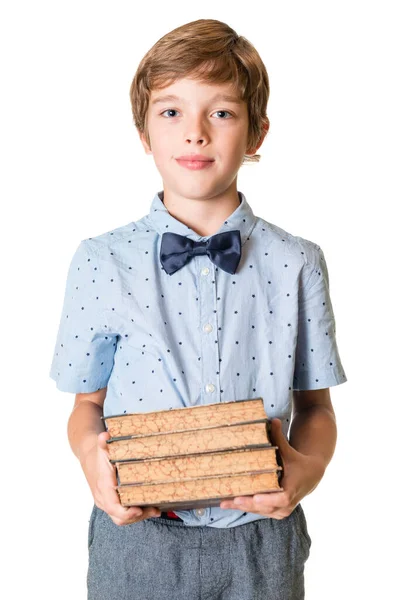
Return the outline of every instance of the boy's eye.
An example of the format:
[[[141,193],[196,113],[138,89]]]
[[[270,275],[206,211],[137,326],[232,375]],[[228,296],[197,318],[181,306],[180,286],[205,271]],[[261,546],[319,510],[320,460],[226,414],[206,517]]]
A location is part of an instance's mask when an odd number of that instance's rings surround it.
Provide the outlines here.
[[[177,112],[176,110],[172,109],[168,109],[166,110],[162,113],[160,114],[163,115],[165,113],[172,113]]]
[[[174,113],[179,112],[174,109],[167,109],[160,114],[163,115],[165,114],[163,113]],[[224,113],[230,115],[232,114],[227,111],[223,110],[217,110],[219,111],[214,111],[216,112],[212,114],[219,113]],[[227,119],[223,119],[221,120],[226,120]],[[172,116],[174,116],[173,114]],[[222,119],[218,119],[220,120]]]
[[[217,113],[224,113],[228,115],[232,116],[231,113],[227,112],[229,111],[221,110],[215,111]]]

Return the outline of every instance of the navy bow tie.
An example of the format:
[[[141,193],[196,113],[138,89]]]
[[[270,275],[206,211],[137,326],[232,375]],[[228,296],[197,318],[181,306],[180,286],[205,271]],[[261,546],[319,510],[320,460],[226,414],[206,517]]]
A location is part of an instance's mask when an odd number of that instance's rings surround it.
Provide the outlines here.
[[[231,274],[234,274],[239,263],[241,255],[241,239],[239,230],[233,230],[213,235],[207,241],[194,241],[185,236],[169,232],[164,233],[162,236],[160,254],[160,260],[166,272],[170,275],[184,266],[193,256],[207,254],[212,262],[225,271]]]

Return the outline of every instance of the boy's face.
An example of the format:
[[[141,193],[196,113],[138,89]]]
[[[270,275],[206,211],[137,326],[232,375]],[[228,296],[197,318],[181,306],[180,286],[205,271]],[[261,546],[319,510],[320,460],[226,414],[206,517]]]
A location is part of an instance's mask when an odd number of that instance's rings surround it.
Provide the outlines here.
[[[147,154],[153,154],[154,160],[163,180],[164,192],[174,197],[198,199],[213,197],[223,194],[234,184],[235,190],[237,174],[247,150],[248,124],[248,113],[246,103],[240,99],[231,84],[207,84],[188,78],[183,78],[163,89],[152,90],[148,110],[148,129],[150,141],[150,148],[142,133],[140,137]],[[213,162],[207,162],[205,168],[188,168],[188,161],[178,161],[180,156],[198,153]],[[237,102],[228,99],[214,98],[218,93],[237,97]],[[157,100],[174,94],[178,99]]]

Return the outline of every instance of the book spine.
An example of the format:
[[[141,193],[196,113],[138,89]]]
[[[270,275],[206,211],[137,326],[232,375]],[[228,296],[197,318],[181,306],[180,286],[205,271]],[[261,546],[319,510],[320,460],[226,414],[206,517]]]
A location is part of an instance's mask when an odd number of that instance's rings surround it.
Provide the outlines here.
[[[163,457],[173,454],[185,454],[244,448],[251,448],[258,444],[270,444],[266,432],[265,421],[243,425],[239,425],[223,428],[214,428],[147,436],[142,436],[121,440],[115,440],[108,445],[109,456],[111,460],[119,459]]]
[[[276,447],[268,446],[261,446],[256,448],[202,453],[177,456],[168,456],[162,459],[152,459],[115,461],[120,484],[136,483],[143,482],[150,483],[156,480],[170,481],[181,477],[194,478],[204,476],[234,474],[263,469],[269,469],[273,470],[277,468],[276,453]]]
[[[226,401],[224,401],[208,404],[193,406],[189,406],[175,407],[172,411],[188,411],[192,412],[196,411],[200,411],[203,409],[208,409],[211,407],[215,407],[217,411],[221,406],[225,408],[225,406],[230,404],[235,405],[245,402],[251,402],[255,404],[259,403],[263,404],[263,400],[260,396],[259,398],[254,398]],[[123,419],[130,417],[144,414],[145,413],[120,413],[112,415],[102,416],[101,415],[101,419],[104,420],[116,418]],[[162,409],[161,410],[151,411],[147,412],[146,414],[158,415],[162,413],[167,414],[171,413],[171,408],[170,410]]]
[[[199,427],[195,427],[179,429],[175,429],[170,431],[165,431],[150,433],[112,437],[106,441],[107,445],[117,441],[138,439],[143,438],[148,438],[156,436],[167,436],[173,434],[208,431],[215,429],[221,430],[221,435],[223,435],[225,429],[246,425],[252,425],[258,423],[266,423],[265,431],[268,436],[268,418],[264,418],[260,419],[239,422],[215,425]]]
[[[152,433],[158,433],[177,430],[184,430],[209,426],[217,426],[230,425],[241,422],[245,422],[259,418],[267,418],[262,398],[249,400],[201,405],[193,407],[185,407],[176,409],[148,412],[109,416],[104,418],[107,430],[113,438],[129,435],[148,435]]]
[[[209,477],[201,480],[190,480],[170,482],[164,485],[156,484],[147,484],[120,486],[116,487],[122,506],[142,506],[147,505],[165,509],[167,502],[170,510],[176,510],[180,503],[187,506],[195,502],[202,502],[203,507],[208,505],[205,503],[217,499],[220,503],[224,499],[229,499],[238,495],[251,495],[270,492],[283,491],[279,485],[276,472],[267,471],[250,472],[245,475],[234,475]]]

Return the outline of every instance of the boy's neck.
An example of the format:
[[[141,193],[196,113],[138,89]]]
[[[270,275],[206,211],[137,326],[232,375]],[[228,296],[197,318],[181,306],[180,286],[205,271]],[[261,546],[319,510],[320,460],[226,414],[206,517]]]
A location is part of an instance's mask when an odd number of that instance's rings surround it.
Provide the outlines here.
[[[217,233],[227,218],[237,209],[240,204],[240,198],[236,189],[230,190],[226,190],[223,194],[208,198],[192,199],[183,197],[170,192],[164,191],[161,197],[163,203],[168,211],[174,218],[188,226],[198,235],[206,237]]]

